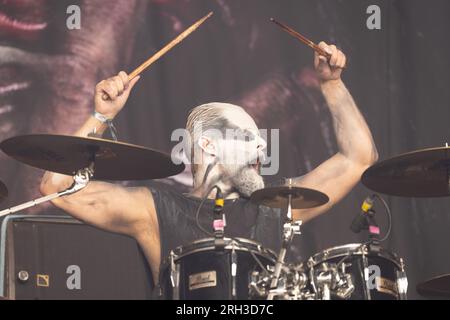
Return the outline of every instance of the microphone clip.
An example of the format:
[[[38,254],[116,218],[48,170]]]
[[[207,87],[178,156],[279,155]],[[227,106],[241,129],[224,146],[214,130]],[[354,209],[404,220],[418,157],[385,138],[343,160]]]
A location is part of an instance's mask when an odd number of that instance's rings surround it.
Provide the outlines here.
[[[214,242],[216,250],[223,250],[225,246],[224,235],[224,230],[226,226],[225,216],[223,211],[224,203],[224,199],[222,195],[222,192],[220,188],[216,186],[216,193],[214,209],[213,227],[214,231]]]
[[[374,202],[373,196],[365,199],[361,207],[361,211],[354,219],[350,227],[354,233],[359,233],[363,230],[367,230],[369,234],[369,239],[371,243],[379,243],[380,229],[376,220],[375,217],[376,212],[373,208]]]

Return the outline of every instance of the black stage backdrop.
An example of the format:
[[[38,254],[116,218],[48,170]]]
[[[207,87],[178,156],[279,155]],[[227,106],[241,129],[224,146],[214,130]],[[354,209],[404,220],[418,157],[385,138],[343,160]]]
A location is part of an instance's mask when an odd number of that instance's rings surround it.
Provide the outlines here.
[[[93,110],[92,93],[96,82],[123,69],[129,71],[208,11],[215,11],[214,17],[145,73],[117,122],[121,140],[170,152],[174,142],[169,141],[173,129],[184,127],[187,113],[193,106],[212,101],[232,102],[242,105],[256,120],[260,128],[280,128],[280,169],[278,175],[267,179],[302,175],[335,153],[337,149],[329,114],[317,86],[312,67],[313,52],[269,22],[269,17],[275,17],[315,40],[336,44],[347,54],[349,63],[343,78],[370,126],[382,160],[405,152],[428,147],[443,146],[449,137],[450,95],[448,85],[450,46],[448,39],[450,2],[443,0],[374,1],[358,0],[247,0],[243,1],[209,0],[109,1],[105,0],[59,1],[34,0],[30,1],[3,1],[0,10],[36,25],[44,23],[47,27],[35,32],[13,32],[7,29],[0,31],[0,139],[27,133],[48,133],[71,134]],[[420,298],[415,289],[416,284],[432,276],[450,271],[450,253],[448,249],[450,218],[449,199],[418,199],[386,197],[393,213],[393,231],[384,246],[405,259],[410,286],[409,298]],[[305,225],[292,254],[296,261],[303,261],[313,254],[332,246],[364,241],[364,236],[352,234],[348,226],[358,211],[361,202],[371,191],[360,185],[338,205],[328,213]],[[10,189],[10,198],[1,206],[6,207],[37,196],[40,171],[18,164],[2,155],[0,177]],[[67,30],[67,7],[74,4],[81,8],[81,30]],[[369,5],[378,5],[381,10],[381,30],[369,30],[366,25]],[[378,220],[386,231],[386,220],[382,207],[378,206]],[[48,213],[55,209],[43,206],[28,212]]]

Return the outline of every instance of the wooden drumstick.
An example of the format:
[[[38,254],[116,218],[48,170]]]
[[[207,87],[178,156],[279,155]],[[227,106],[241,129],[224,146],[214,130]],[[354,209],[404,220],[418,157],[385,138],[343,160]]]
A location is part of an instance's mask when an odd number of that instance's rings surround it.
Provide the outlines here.
[[[130,81],[141,73],[152,64],[155,62],[193,32],[210,17],[214,14],[211,12],[196,22],[187,29],[180,34],[178,36],[165,46],[129,74],[128,79]],[[110,97],[106,94],[102,95],[103,100],[106,100]]]
[[[292,36],[299,40],[314,50],[319,54],[326,57],[328,61],[329,59],[330,61],[331,56],[332,55],[322,49],[316,44],[296,31],[284,24],[275,20],[276,19],[272,18],[270,20],[279,26],[288,33]]]

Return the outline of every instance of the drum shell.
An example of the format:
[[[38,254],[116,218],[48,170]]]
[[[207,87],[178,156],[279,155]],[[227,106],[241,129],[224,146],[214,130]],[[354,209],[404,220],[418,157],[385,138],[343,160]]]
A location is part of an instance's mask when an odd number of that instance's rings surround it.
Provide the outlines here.
[[[179,247],[172,252],[173,260],[165,265],[161,280],[161,285],[164,299],[197,300],[230,300],[234,299],[243,300],[249,299],[249,288],[251,273],[255,271],[262,271],[262,269],[254,258],[255,256],[264,267],[275,265],[276,255],[269,250],[264,249],[258,244],[249,240],[241,239],[236,242],[226,238],[226,246],[222,249],[215,249],[213,239],[204,239],[183,247]],[[174,289],[171,279],[171,272],[174,268],[179,278],[179,287]],[[233,259],[236,263],[236,278],[232,278],[232,269]],[[195,283],[194,277],[203,278],[203,282]],[[233,283],[235,283],[235,292],[233,292]]]
[[[333,247],[323,251],[313,256],[310,260],[313,264],[313,268],[316,270],[323,264],[337,264],[343,261],[346,265],[346,273],[351,273],[353,284],[355,288],[349,299],[352,300],[397,300],[401,299],[397,285],[397,281],[402,268],[400,259],[394,254],[388,251],[382,249],[378,252],[369,251],[368,247],[363,244],[351,244],[342,246]],[[379,268],[380,275],[374,275],[370,266],[374,266]],[[366,266],[368,270],[369,281],[366,281],[366,276],[364,270]],[[307,274],[309,274],[311,267],[307,268]],[[368,282],[375,285],[369,286]],[[332,296],[331,299],[339,299]]]

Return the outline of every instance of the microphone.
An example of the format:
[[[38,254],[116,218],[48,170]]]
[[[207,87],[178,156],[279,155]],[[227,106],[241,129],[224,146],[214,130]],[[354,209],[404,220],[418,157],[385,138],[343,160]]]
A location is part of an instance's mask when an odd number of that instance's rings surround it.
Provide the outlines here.
[[[361,206],[361,211],[353,220],[351,224],[350,228],[354,233],[358,233],[365,229],[369,229],[368,220],[368,215],[372,214],[372,209],[374,202],[374,197],[372,196],[368,196],[363,202]]]
[[[215,205],[214,209],[215,217],[221,217],[223,213],[224,199],[221,189],[217,186],[215,186],[216,190],[217,190],[215,200]]]

